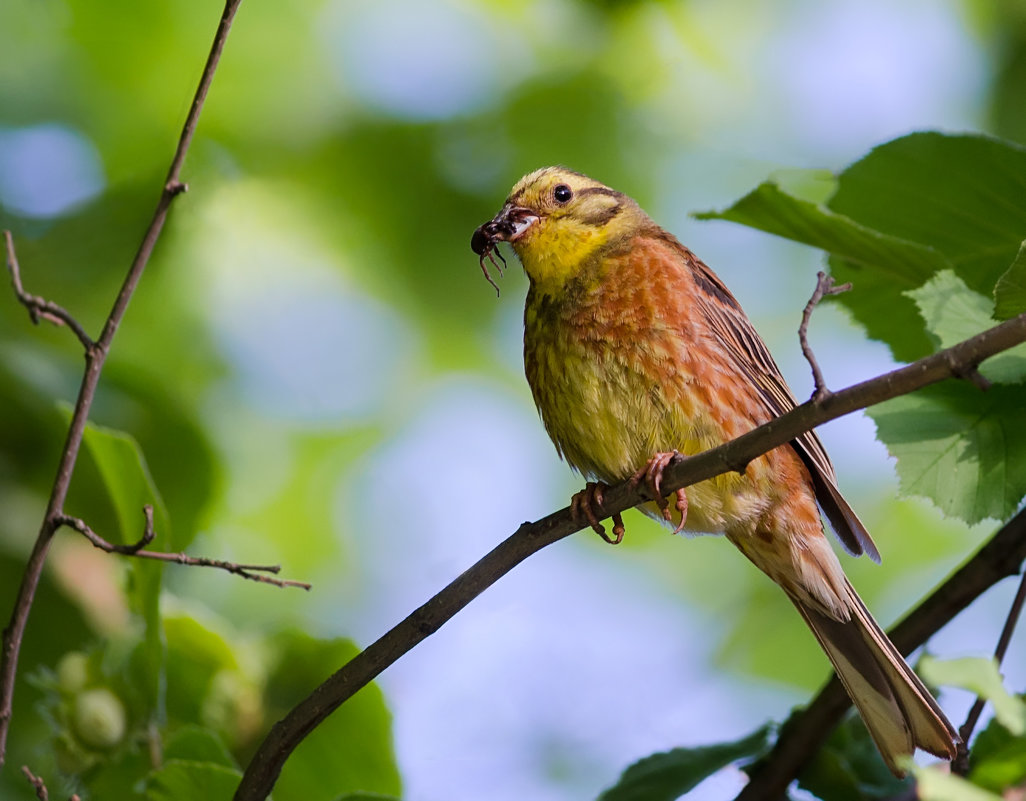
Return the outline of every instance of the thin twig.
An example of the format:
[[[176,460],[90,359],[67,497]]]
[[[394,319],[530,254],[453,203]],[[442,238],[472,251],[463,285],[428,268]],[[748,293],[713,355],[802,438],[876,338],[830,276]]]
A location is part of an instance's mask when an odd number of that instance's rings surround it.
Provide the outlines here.
[[[814,391],[812,396],[813,400],[821,400],[830,394],[819,366],[807,338],[807,332],[813,310],[825,296],[841,294],[853,288],[850,282],[835,286],[833,277],[820,270],[817,274],[817,285],[810,299],[803,310],[802,318],[798,333],[802,352],[811,366],[814,380]]]
[[[968,714],[965,722],[958,732],[962,740],[958,747],[956,756],[952,763],[952,772],[963,776],[967,775],[970,767],[969,760],[969,740],[987,702],[982,696],[978,696]],[[994,654],[995,661],[1000,668],[1026,601],[1026,573],[1024,573],[1011,605]]]
[[[258,801],[268,796],[287,758],[303,739],[340,705],[397,660],[438,629],[492,584],[530,555],[581,529],[582,524],[567,507],[533,523],[528,522],[445,588],[333,674],[272,727],[249,763],[234,797],[235,801]],[[1026,312],[957,345],[909,365],[805,404],[733,441],[668,466],[661,483],[666,494],[723,473],[741,470],[754,458],[827,421],[956,375],[953,369],[976,365],[985,359],[1026,340]],[[646,501],[646,489],[629,480],[603,491],[603,511],[610,516]],[[945,606],[929,625],[939,627],[963,607]],[[803,751],[797,758],[797,767],[781,787],[778,796],[808,758]],[[840,706],[837,720],[848,702],[837,681]],[[958,586],[947,589],[951,598],[960,598]],[[750,799],[776,798],[770,795],[748,795]],[[828,729],[817,728],[819,741]],[[1018,531],[1019,538],[1026,544],[1026,532]],[[827,723],[837,723],[828,713]],[[1015,551],[1008,546],[1001,555]],[[987,587],[994,582],[989,572]],[[969,574],[981,569],[977,564]]]
[[[1022,510],[1004,525],[976,553],[889,632],[888,636],[901,653],[907,656],[1000,580],[1018,574],[1026,557],[1026,510]],[[782,729],[774,748],[760,762],[760,766],[734,801],[773,801],[785,797],[786,788],[798,776],[851,705],[850,699],[835,675],[802,712],[791,717]]]
[[[94,346],[93,341],[84,329],[67,310],[55,303],[25,291],[22,283],[19,264],[15,250],[12,232],[5,230],[4,234],[7,265],[17,299],[26,308],[33,323],[37,325],[42,318],[58,326],[66,325],[77,337],[87,352]]]
[[[189,566],[217,568],[246,579],[279,587],[293,587],[310,590],[310,583],[275,578],[266,574],[278,574],[281,570],[281,565],[266,565],[240,564],[228,561],[204,557],[193,557],[183,553],[172,553],[144,550],[144,546],[153,540],[154,536],[152,506],[148,505],[144,507],[146,524],[143,536],[135,543],[128,545],[113,544],[94,532],[89,525],[79,518],[61,514],[57,519],[58,526],[68,526],[84,536],[92,545],[105,552]]]
[[[144,235],[98,340],[86,348],[86,366],[43,521],[25,569],[8,626],[4,629],[0,654],[0,768],[5,763],[7,737],[11,719],[15,678],[22,639],[49,547],[61,516],[99,378],[111,344],[163,228],[172,200],[187,188],[180,180],[180,172],[236,12],[242,0],[227,0],[196,92],[185,122],[152,219]]]
[[[27,765],[23,765],[21,769],[22,773],[34,788],[36,796],[39,801],[48,801],[49,797],[46,785],[43,779],[35,775]]]

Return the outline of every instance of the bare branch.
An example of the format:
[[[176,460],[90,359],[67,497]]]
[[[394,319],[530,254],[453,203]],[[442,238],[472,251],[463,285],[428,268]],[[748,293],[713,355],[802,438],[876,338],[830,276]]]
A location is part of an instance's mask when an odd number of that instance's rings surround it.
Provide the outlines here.
[[[58,326],[66,325],[77,337],[87,352],[94,346],[93,341],[84,329],[70,313],[57,304],[25,291],[22,283],[19,264],[15,250],[12,232],[4,230],[4,234],[7,265],[17,299],[26,308],[33,323],[37,325],[42,318]]]
[[[33,774],[33,773],[27,765],[23,765],[21,771],[26,778],[33,786],[35,790],[36,796],[39,801],[48,801],[49,797],[46,785],[43,779]]]
[[[268,796],[288,756],[315,727],[351,696],[459,612],[476,597],[531,554],[583,528],[581,520],[567,507],[534,523],[527,523],[417,610],[344,665],[274,725],[248,765],[234,797],[235,801],[257,801]],[[729,471],[736,471],[760,455],[829,420],[958,375],[956,370],[974,367],[987,358],[1026,340],[1026,313],[952,347],[899,369],[810,402],[728,443],[670,465],[664,472],[662,486],[666,494]],[[904,621],[895,631],[895,643],[900,649],[910,641],[922,642],[928,634],[963,608],[950,601],[979,594],[968,578],[964,587],[953,578],[946,598],[930,599],[929,623]],[[646,501],[647,491],[630,479],[603,492],[603,511],[611,516]],[[800,729],[806,746],[810,730],[819,741],[850,703],[835,679],[838,695],[829,693],[825,716],[817,711],[812,724]],[[1016,570],[1023,557],[1011,569],[998,558],[999,570],[990,569],[988,545],[963,570],[972,578],[981,573],[986,586]],[[799,751],[785,770],[788,776],[776,795],[780,795],[812,751]],[[1017,529],[1015,533],[1026,556],[1026,531]],[[763,795],[748,795],[749,800],[776,798],[772,791]],[[1026,529],[1026,512],[1019,515],[1021,529]],[[1020,553],[1010,546],[999,557]]]
[[[111,344],[163,228],[172,200],[186,189],[180,178],[180,172],[233,20],[241,0],[227,0],[196,92],[185,122],[156,208],[98,340],[87,345],[85,369],[45,515],[25,569],[8,626],[4,629],[0,654],[0,768],[4,764],[19,653],[26,624],[53,535],[58,527],[98,382]],[[8,250],[10,263],[13,250],[11,246]]]
[[[817,275],[817,285],[803,311],[801,323],[798,331],[801,349],[812,370],[814,381],[814,392],[812,396],[813,400],[821,400],[829,394],[820,368],[807,339],[807,332],[813,310],[826,295],[836,295],[850,290],[853,286],[850,282],[835,286],[833,277],[820,270]]]
[[[143,550],[154,539],[153,516],[153,506],[145,505],[144,510],[146,521],[144,533],[138,542],[128,545],[118,545],[110,542],[94,532],[89,525],[79,518],[66,515],[61,515],[56,518],[57,525],[71,528],[84,536],[92,544],[99,549],[110,553],[190,566],[217,568],[246,579],[279,587],[295,587],[307,590],[312,589],[309,583],[275,578],[266,574],[278,574],[281,570],[281,565],[264,565],[242,564],[212,558],[188,556],[184,553],[171,553]]]

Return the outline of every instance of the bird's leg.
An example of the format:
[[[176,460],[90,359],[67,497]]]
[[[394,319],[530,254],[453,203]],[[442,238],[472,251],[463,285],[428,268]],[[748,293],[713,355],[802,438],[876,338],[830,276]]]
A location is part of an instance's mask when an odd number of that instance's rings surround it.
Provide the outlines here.
[[[669,507],[669,503],[661,491],[660,487],[663,473],[668,466],[684,458],[677,450],[667,452],[657,452],[632,478],[632,482],[636,485],[644,480],[652,496],[665,519],[669,522],[674,522]],[[681,488],[675,491],[675,509],[681,514],[681,520],[674,530],[674,534],[680,533],[683,529],[687,519],[688,501],[685,489]]]
[[[586,488],[572,495],[570,506],[573,517],[579,521],[582,517],[603,540],[610,544],[620,544],[626,531],[620,513],[615,513],[611,516],[614,524],[612,538],[607,534],[596,513],[596,509],[600,512],[604,503],[603,494],[608,485],[601,482],[586,482]]]

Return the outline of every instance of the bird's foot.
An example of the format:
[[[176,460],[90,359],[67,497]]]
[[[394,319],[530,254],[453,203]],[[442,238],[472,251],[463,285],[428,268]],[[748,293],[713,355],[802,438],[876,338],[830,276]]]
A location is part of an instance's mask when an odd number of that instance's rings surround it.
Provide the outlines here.
[[[657,452],[632,478],[632,482],[636,485],[644,481],[655,502],[662,513],[665,520],[672,523],[674,519],[669,507],[669,502],[660,489],[663,473],[668,466],[683,459],[683,455],[676,450],[668,452]],[[680,514],[680,521],[674,530],[674,534],[680,533],[684,527],[687,519],[688,507],[688,500],[684,488],[675,490],[675,508]]]
[[[571,498],[570,506],[571,512],[575,520],[580,521],[584,519],[591,527],[605,542],[615,545],[621,542],[625,533],[625,529],[620,512],[611,515],[613,522],[613,534],[609,537],[600,521],[599,514],[604,504],[603,493],[609,486],[601,482],[587,482],[585,489],[574,494]]]

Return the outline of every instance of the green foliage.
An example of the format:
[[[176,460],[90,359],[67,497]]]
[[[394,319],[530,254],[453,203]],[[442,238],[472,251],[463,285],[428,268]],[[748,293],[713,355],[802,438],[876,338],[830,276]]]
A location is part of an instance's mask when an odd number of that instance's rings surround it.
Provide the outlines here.
[[[227,801],[231,799],[242,775],[240,770],[209,762],[200,762],[178,759],[168,759],[159,770],[153,772],[147,780],[146,795],[147,801],[179,801],[186,799],[197,801]]]
[[[923,133],[907,136],[878,147],[836,177],[836,191],[824,204],[806,198],[823,198],[826,183],[818,172],[811,177],[814,192],[799,188],[795,180],[766,182],[723,212],[705,212],[700,218],[732,220],[826,250],[835,279],[854,282],[854,290],[838,296],[872,337],[885,341],[898,358],[912,359],[954,344],[995,324],[995,296],[1003,318],[1022,310],[1020,249],[1026,227],[1026,149],[984,137]],[[972,524],[987,518],[1004,519],[1014,512],[1026,491],[1021,389],[996,387],[984,395],[970,386],[946,384],[892,400],[870,410],[880,437],[895,458],[903,492],[928,497],[946,513]],[[1014,384],[1026,377],[1026,348],[1021,346],[986,362],[980,371],[993,382]]]
[[[1014,734],[995,717],[973,742],[970,757],[970,768],[969,778],[974,784],[995,793],[1002,793],[1006,788],[1020,786],[1026,781],[1026,733]]]
[[[903,791],[908,791],[912,784],[910,779],[901,780],[894,777],[883,761],[864,724],[856,714],[849,714],[831,734],[799,777],[799,787],[826,801],[862,801],[899,797]]]
[[[1026,703],[1010,694],[1004,687],[1003,680],[993,659],[975,658],[965,658],[946,660],[924,657],[919,664],[919,669],[925,681],[944,686],[955,686],[970,690],[993,704],[996,719],[1017,737],[1026,734]]]
[[[910,771],[917,781],[917,798],[923,801],[1002,801],[1002,796],[989,792],[958,776],[946,772],[941,768],[910,765]]]
[[[751,761],[763,755],[771,746],[773,727],[765,726],[751,734],[734,742],[690,748],[679,748],[647,757],[632,764],[621,775],[618,781],[599,796],[599,801],[672,801],[688,793],[702,781],[728,765],[742,760]]]
[[[1014,262],[996,283],[994,290],[995,306],[994,317],[1001,320],[1008,319],[1026,310],[1026,242],[1024,242],[1019,251]]]

